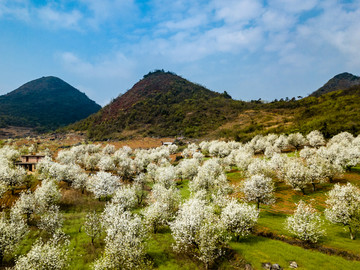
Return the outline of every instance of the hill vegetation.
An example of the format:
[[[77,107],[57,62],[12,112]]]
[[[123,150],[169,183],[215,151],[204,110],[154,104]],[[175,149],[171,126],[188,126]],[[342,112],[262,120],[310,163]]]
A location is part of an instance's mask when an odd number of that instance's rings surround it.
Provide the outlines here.
[[[97,112],[101,107],[81,92],[59,78],[50,76],[44,77],[28,82],[17,89],[7,94],[0,97],[0,127],[4,127],[9,126],[32,127],[40,131],[46,131],[53,130],[59,127],[67,125],[87,117],[91,114]]]
[[[335,76],[331,79],[323,86],[311,94],[311,96],[315,96],[318,97],[322,95],[330,92],[339,90],[343,90],[356,85],[360,85],[360,77],[354,75],[346,72],[345,72]]]
[[[226,92],[222,94],[211,91],[200,85],[192,83],[170,72],[156,71],[146,75],[127,92],[111,102],[97,113],[84,120],[70,126],[69,129],[82,130],[87,130],[89,138],[97,140],[116,138],[121,138],[130,134],[136,134],[146,136],[174,136],[181,135],[189,137],[197,137],[206,135],[209,131],[235,118],[237,114],[242,108],[247,106],[247,102],[237,101],[233,100]]]
[[[299,132],[307,133],[315,129],[319,130],[328,138],[342,131],[348,131],[358,135],[360,131],[360,121],[357,116],[360,112],[358,105],[360,101],[360,85],[353,86],[347,89],[334,91],[320,95],[314,95],[297,100],[294,98],[277,100],[270,102],[255,100],[249,102],[234,100],[225,92],[222,94],[211,91],[202,86],[188,81],[170,72],[159,70],[146,75],[127,92],[113,101],[97,113],[86,119],[69,126],[65,130],[87,131],[88,137],[94,140],[115,139],[121,139],[139,136],[155,136],[159,137],[172,136],[183,136],[195,138],[201,137],[234,139],[240,141],[245,141],[258,134]],[[340,75],[334,77],[342,78],[347,75]]]

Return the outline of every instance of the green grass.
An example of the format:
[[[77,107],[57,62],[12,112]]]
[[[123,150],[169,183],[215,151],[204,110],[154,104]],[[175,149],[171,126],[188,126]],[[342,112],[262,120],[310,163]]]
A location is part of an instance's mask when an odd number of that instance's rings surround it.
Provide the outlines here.
[[[181,189],[180,190],[180,193],[183,200],[185,200],[189,198],[190,197],[190,193],[191,193],[189,188],[189,184],[190,180],[184,180],[182,181],[177,183],[177,188]]]
[[[351,170],[353,172],[360,173],[360,166],[356,166],[358,167],[352,167]]]
[[[319,244],[325,246],[342,250],[346,251],[360,255],[360,236],[355,240],[350,240],[348,229],[338,225],[332,224],[323,217],[323,229],[325,229],[326,235],[320,239]],[[258,223],[259,228],[266,228],[275,233],[279,235],[284,235],[290,237],[294,236],[285,229],[285,223],[287,215],[281,213],[277,213],[264,211],[260,213],[260,217]]]
[[[356,261],[348,261],[341,257],[328,255],[317,252],[316,251],[308,250],[279,241],[257,236],[251,236],[239,242],[231,242],[230,245],[235,252],[242,254],[245,260],[251,264],[254,269],[262,269],[261,264],[266,262],[277,263],[285,269],[289,269],[289,261],[296,261],[298,264],[300,269],[316,270],[321,269],[332,269],[337,270],[344,269],[360,269],[360,262]]]
[[[161,233],[152,234],[150,238],[147,243],[148,247],[148,254],[152,259],[154,268],[159,269],[184,269],[182,270],[191,269],[199,269],[197,263],[193,261],[189,258],[185,256],[181,256],[175,253],[174,252],[171,246],[174,241],[169,230],[167,230]]]

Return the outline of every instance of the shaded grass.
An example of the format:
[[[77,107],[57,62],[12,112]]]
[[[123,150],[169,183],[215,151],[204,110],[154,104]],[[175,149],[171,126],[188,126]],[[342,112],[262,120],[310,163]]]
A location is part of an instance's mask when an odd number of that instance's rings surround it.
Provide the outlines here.
[[[190,197],[190,193],[191,193],[189,188],[189,184],[190,180],[182,180],[181,182],[177,182],[177,189],[178,187],[180,189],[180,193],[183,200],[185,200],[189,198]]]
[[[200,269],[197,263],[192,260],[186,256],[182,256],[175,253],[174,252],[171,246],[174,241],[169,230],[168,229],[165,233],[152,234],[150,238],[147,242],[147,247],[148,247],[147,251],[150,256],[153,260],[154,268],[159,269]]]

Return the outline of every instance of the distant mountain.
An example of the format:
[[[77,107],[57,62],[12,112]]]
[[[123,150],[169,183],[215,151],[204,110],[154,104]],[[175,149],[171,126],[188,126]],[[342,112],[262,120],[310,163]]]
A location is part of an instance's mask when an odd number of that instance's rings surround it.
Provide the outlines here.
[[[97,113],[77,123],[70,125],[69,129],[80,130],[86,130],[90,138],[99,140],[113,138],[131,137],[132,134],[147,136],[174,136],[183,135],[189,137],[197,137],[203,135],[216,128],[235,117],[238,111],[245,103],[241,101],[234,101],[226,92],[222,94],[211,91],[200,85],[191,82],[173,73],[161,70],[157,70],[146,75],[128,91],[114,100],[108,105],[103,108]]]
[[[360,77],[354,75],[346,72],[337,75],[331,79],[323,86],[311,94],[310,96],[314,96],[318,97],[324,94],[334,91],[340,90],[344,90],[351,87],[356,85],[360,85]]]
[[[101,109],[101,106],[97,104],[86,96],[86,95],[62,80],[56,77],[48,76],[50,77],[44,77],[28,82],[17,89],[5,95],[0,96],[0,128],[9,125],[14,126],[33,127],[40,131],[44,131],[53,130],[59,127],[64,126],[85,118]]]

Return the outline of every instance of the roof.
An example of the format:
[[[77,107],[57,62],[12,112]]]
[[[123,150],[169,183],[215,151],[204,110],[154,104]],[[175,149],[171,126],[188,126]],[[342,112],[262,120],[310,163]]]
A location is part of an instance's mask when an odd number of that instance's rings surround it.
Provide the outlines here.
[[[21,155],[21,157],[45,157],[45,155]]]

